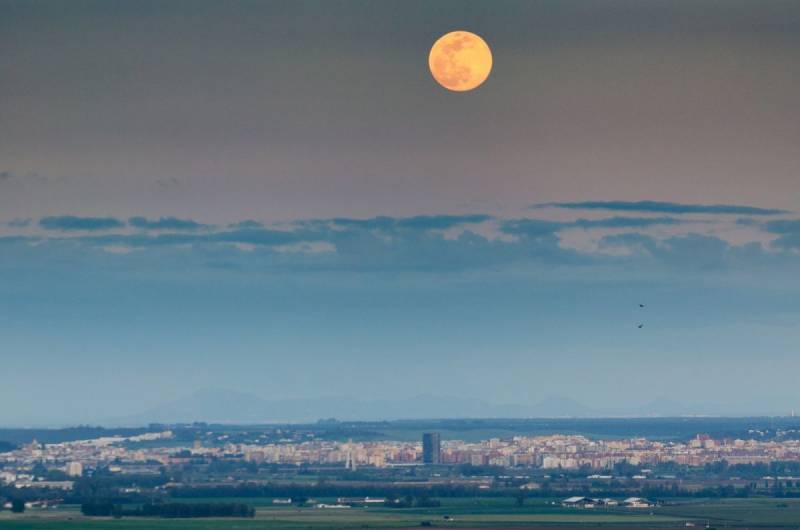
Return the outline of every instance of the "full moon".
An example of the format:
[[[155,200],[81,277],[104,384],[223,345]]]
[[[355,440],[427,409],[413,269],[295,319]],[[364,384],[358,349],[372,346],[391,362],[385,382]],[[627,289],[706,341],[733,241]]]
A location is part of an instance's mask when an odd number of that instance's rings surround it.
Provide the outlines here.
[[[469,91],[481,85],[489,76],[492,66],[492,56],[490,48],[480,36],[467,31],[454,31],[444,35],[437,40],[432,47],[429,56],[429,67],[433,77],[442,86],[453,91]]]

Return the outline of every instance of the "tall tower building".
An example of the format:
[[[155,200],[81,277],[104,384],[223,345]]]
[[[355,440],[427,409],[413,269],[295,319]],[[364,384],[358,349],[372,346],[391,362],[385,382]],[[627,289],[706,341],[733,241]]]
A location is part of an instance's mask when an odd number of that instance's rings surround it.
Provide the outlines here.
[[[441,464],[441,445],[440,434],[437,432],[432,432],[430,433],[424,433],[422,438],[423,446],[423,462],[426,464]]]
[[[355,471],[356,469],[356,465],[355,460],[353,457],[353,453],[349,449],[346,455],[345,468],[346,470]]]

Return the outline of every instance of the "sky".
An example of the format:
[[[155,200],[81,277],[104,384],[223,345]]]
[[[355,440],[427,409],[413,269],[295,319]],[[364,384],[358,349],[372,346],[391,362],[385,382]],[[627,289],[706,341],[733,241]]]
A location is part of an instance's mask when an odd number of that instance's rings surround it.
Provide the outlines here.
[[[699,412],[785,414],[800,407],[796,389],[800,309],[800,148],[800,3],[764,0],[323,1],[0,1],[0,402],[0,424],[92,422],[138,412],[205,388],[227,388],[269,399],[357,396],[364,399],[401,399],[425,394],[481,399],[491,403],[533,404],[555,395],[616,409],[667,397]],[[472,31],[488,42],[495,62],[489,79],[475,91],[454,94],[436,84],[427,68],[427,52],[438,37],[457,28]]]

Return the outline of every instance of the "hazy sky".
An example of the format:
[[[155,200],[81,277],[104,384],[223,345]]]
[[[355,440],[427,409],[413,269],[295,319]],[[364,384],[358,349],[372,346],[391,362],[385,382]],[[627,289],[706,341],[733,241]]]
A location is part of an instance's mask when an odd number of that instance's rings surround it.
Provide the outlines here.
[[[476,397],[499,403],[532,403],[554,394],[609,407],[666,396],[699,408],[721,404],[733,412],[783,412],[800,407],[796,387],[800,278],[800,2],[762,0],[332,1],[39,1],[0,1],[0,401],[17,403],[15,410],[0,409],[0,422],[87,421],[134,412],[207,386],[237,389],[268,398],[346,395],[381,398],[430,394]],[[427,50],[440,35],[455,29],[474,31],[491,45],[495,65],[487,83],[471,93],[450,93],[436,84],[427,70]]]

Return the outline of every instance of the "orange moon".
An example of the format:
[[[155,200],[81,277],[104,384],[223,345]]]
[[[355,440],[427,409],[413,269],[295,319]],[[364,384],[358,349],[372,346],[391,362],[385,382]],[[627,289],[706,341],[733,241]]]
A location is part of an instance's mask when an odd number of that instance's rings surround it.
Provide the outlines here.
[[[453,31],[442,36],[432,46],[429,56],[429,67],[432,75],[437,82],[447,89],[458,92],[473,90],[482,84],[489,76],[492,66],[492,54],[488,45],[479,35],[466,31]]]

